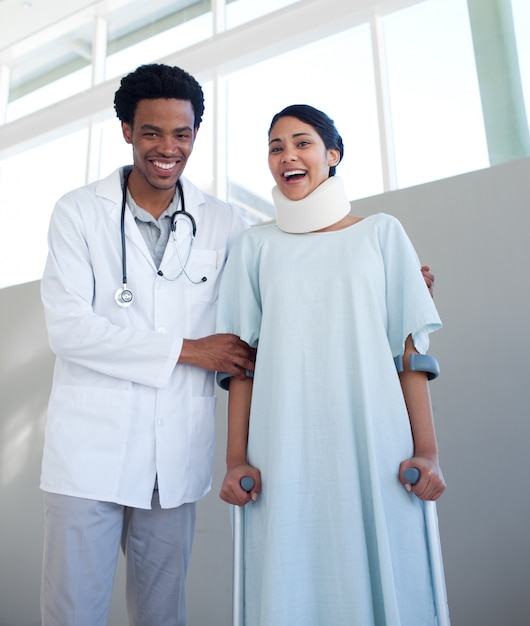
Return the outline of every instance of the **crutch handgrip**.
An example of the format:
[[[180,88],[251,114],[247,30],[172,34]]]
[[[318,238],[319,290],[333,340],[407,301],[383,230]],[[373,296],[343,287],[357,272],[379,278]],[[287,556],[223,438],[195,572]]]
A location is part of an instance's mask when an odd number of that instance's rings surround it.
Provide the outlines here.
[[[418,482],[420,475],[420,471],[416,468],[413,467],[405,469],[404,473],[404,477],[410,484],[414,485]]]
[[[248,476],[244,476],[240,481],[240,484],[244,491],[249,492],[251,491],[254,486],[255,482],[254,479]]]

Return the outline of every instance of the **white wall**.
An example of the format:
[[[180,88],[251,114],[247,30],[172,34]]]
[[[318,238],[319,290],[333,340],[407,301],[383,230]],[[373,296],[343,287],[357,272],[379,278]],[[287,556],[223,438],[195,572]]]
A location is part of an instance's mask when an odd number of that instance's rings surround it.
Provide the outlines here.
[[[42,498],[37,487],[40,463],[46,407],[52,375],[53,359],[48,349],[38,293],[38,283],[30,283],[19,287],[0,290],[0,545],[0,626],[35,626],[39,623],[38,598],[42,543]]]
[[[382,210],[401,219],[421,258],[432,265],[436,273],[435,298],[445,327],[432,336],[431,351],[440,361],[442,374],[431,386],[443,467],[449,488],[438,505],[450,607],[453,626],[527,626],[530,622],[530,540],[530,503],[528,481],[530,473],[530,390],[528,356],[530,352],[530,291],[528,281],[530,262],[530,158],[498,167],[354,202],[353,212],[364,216]],[[37,489],[45,409],[53,360],[47,346],[38,292],[38,283],[0,290],[0,534],[0,626],[36,626],[39,622],[38,603],[42,534],[42,499]],[[230,626],[230,531],[227,510],[217,497],[224,462],[224,397],[218,412],[218,446],[214,490],[200,505],[197,533],[189,581],[189,626]],[[125,626],[121,588],[116,590],[109,626]],[[116,586],[123,583],[120,569]]]

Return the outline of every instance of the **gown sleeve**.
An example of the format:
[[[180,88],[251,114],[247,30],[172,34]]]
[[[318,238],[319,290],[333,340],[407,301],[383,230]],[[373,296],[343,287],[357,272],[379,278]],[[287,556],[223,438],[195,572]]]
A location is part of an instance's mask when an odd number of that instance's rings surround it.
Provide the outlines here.
[[[252,347],[257,347],[259,339],[262,311],[258,277],[259,251],[254,240],[252,228],[243,232],[238,238],[229,254],[221,282],[218,303],[216,333],[232,333],[238,336]]]
[[[439,329],[442,324],[433,300],[420,271],[421,265],[412,243],[398,220],[388,215],[380,234],[382,251],[385,269],[387,317],[387,334],[393,357],[402,355],[406,338],[411,334],[416,350],[422,354],[427,352],[429,345],[429,333]]]

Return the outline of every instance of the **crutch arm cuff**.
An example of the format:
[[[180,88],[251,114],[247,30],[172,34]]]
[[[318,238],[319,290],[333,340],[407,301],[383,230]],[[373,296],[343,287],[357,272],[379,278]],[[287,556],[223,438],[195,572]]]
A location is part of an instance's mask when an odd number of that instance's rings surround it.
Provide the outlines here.
[[[216,375],[216,381],[220,388],[221,387],[225,391],[229,389],[231,374],[230,374],[226,372],[217,372]]]
[[[229,390],[230,381],[231,377],[231,374],[224,372],[216,372],[216,381],[219,386],[220,387],[225,390]],[[246,370],[246,376],[252,378],[253,378],[253,372],[249,370]]]
[[[438,362],[436,358],[427,354],[423,354],[411,353],[409,356],[409,370],[412,371],[426,372],[428,380],[432,380],[438,377],[440,373],[440,370]],[[403,359],[403,355],[399,355],[394,358],[395,365],[398,373],[404,372]]]

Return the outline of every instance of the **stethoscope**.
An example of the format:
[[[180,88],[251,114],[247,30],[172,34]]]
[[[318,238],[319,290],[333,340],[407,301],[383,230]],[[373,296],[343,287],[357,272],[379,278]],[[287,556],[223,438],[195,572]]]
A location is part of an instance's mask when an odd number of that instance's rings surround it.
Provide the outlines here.
[[[193,244],[197,231],[196,222],[193,216],[185,210],[185,203],[183,191],[180,179],[176,184],[179,195],[179,209],[176,210],[171,217],[171,230],[181,270],[175,277],[169,278],[165,276],[161,270],[157,271],[158,275],[170,281],[175,280],[184,274],[191,284],[200,284],[207,281],[207,277],[203,276],[200,280],[195,281],[190,277],[186,271],[186,267],[191,254]],[[126,247],[125,226],[126,203],[127,191],[127,183],[132,167],[124,168],[124,177],[122,191],[121,216],[121,244],[122,266],[122,286],[115,293],[114,297],[117,304],[121,307],[129,307],[134,298],[132,291],[128,288],[127,283]],[[182,258],[176,236],[176,230],[177,220],[184,218],[189,221],[191,238],[188,252],[184,260]]]

